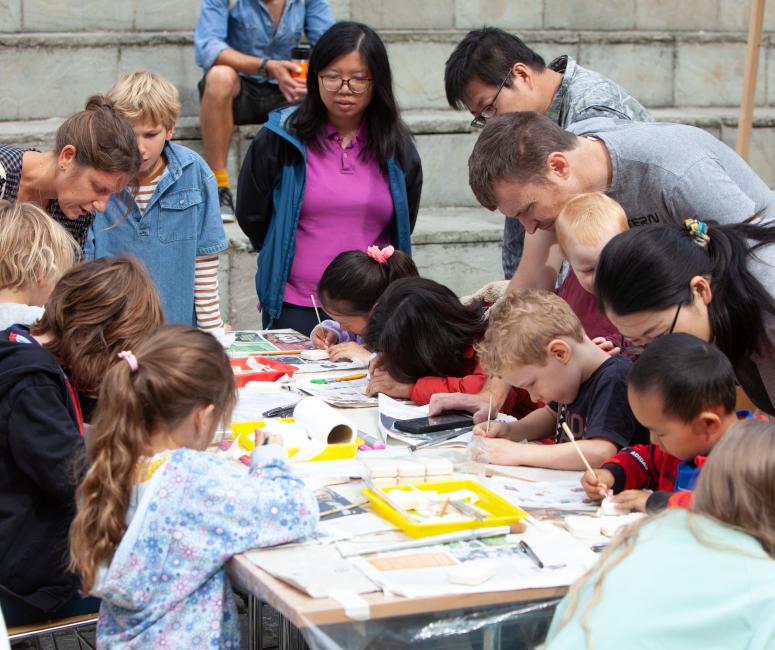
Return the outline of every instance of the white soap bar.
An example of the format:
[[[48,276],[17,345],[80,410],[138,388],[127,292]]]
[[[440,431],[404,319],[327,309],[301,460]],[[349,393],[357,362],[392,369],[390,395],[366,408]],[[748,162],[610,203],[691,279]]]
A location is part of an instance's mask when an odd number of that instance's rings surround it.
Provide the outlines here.
[[[329,355],[328,351],[321,349],[316,349],[312,350],[305,350],[301,352],[299,356],[303,359],[307,360],[316,361],[321,361],[329,359]]]
[[[397,462],[397,474],[400,478],[413,477],[425,477],[425,465],[412,461],[401,460]]]
[[[630,512],[630,508],[623,508],[614,502],[611,497],[605,497],[601,503],[598,512],[598,516],[603,517],[624,515]]]
[[[634,523],[645,516],[645,514],[640,512],[619,516],[600,517],[600,530],[603,535],[607,537],[613,537],[624,527]]]
[[[425,476],[411,476],[409,477],[399,477],[396,481],[396,485],[416,485],[425,483]]]
[[[397,479],[393,476],[389,477],[379,478],[373,478],[373,481],[376,486],[380,488],[391,487],[397,485]]]
[[[569,532],[576,537],[594,537],[600,535],[600,519],[598,518],[580,515],[568,515],[564,517],[564,523]]]
[[[447,459],[441,458],[431,458],[422,460],[425,466],[425,472],[428,477],[434,477],[441,475],[450,475],[454,471],[452,462]]]
[[[365,466],[370,477],[375,478],[393,478],[398,476],[398,468],[396,460],[380,459],[368,459],[363,461],[364,466]]]
[[[482,561],[473,561],[464,563],[448,570],[447,576],[450,583],[471,586],[475,586],[483,583],[491,579],[497,573],[497,567],[494,562]]]

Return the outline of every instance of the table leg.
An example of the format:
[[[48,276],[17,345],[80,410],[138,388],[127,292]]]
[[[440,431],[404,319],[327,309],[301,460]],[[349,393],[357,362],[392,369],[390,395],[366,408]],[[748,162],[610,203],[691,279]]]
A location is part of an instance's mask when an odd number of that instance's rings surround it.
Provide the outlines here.
[[[309,650],[309,647],[306,643],[300,630],[297,628],[287,619],[280,614],[280,623],[278,627],[278,631],[280,636],[279,641],[279,650]]]
[[[483,630],[482,645],[482,650],[500,650],[501,646],[501,625],[496,623],[489,626]]]

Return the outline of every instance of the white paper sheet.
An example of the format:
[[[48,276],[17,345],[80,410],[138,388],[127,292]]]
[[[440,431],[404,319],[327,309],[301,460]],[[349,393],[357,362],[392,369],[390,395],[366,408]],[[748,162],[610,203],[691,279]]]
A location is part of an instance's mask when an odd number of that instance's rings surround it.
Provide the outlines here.
[[[552,482],[542,481],[531,482],[503,477],[493,477],[487,481],[489,486],[494,491],[516,505],[528,510],[535,509],[546,509],[594,512],[598,504],[589,500],[577,479]]]
[[[379,591],[378,587],[351,563],[343,559],[334,548],[312,543],[274,549],[249,551],[246,555],[249,560],[273,576],[289,584],[315,598],[323,598],[329,596],[331,590],[344,590],[358,594]]]
[[[303,376],[296,379],[296,386],[301,390],[309,394],[320,398],[332,406],[342,408],[361,408],[374,406],[378,403],[376,398],[366,396],[363,391],[368,384],[368,378],[325,384],[313,384],[311,378]]]
[[[430,597],[451,594],[460,594],[548,587],[567,586],[582,575],[596,560],[595,554],[568,534],[552,526],[539,526],[523,535],[509,535],[505,537],[470,541],[365,557],[350,558],[353,564],[362,570],[366,576],[386,590],[405,597]],[[450,568],[461,563],[484,560],[497,562],[498,572],[493,578],[481,584],[472,586],[451,583],[447,575]],[[370,559],[398,557],[401,561],[412,561],[412,556],[430,554],[430,560],[443,564],[426,568],[409,568],[393,570],[379,570]],[[519,539],[525,539],[546,565],[542,570],[518,547]],[[443,565],[447,556],[453,560],[447,567]]]

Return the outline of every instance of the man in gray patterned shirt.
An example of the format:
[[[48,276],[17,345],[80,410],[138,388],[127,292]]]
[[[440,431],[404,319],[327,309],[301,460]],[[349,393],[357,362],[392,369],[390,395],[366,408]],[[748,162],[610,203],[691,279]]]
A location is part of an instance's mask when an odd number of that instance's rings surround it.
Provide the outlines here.
[[[547,66],[542,57],[528,47],[516,36],[495,28],[484,28],[469,32],[447,60],[445,70],[445,88],[449,105],[457,110],[468,110],[475,116],[471,126],[482,128],[488,119],[500,114],[519,111],[533,111],[543,113],[563,128],[588,118],[601,116],[640,121],[653,121],[648,111],[623,88],[604,76],[580,66],[570,56],[560,56]],[[516,219],[506,219],[503,232],[502,263],[506,279],[512,278],[522,254],[525,229]]]

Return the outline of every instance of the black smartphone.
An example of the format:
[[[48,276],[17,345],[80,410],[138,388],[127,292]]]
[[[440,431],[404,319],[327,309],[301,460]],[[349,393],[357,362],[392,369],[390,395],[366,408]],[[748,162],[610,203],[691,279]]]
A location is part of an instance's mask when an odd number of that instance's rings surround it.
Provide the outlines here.
[[[445,431],[473,426],[473,418],[472,414],[462,411],[449,411],[436,416],[416,418],[405,420],[396,420],[394,424],[395,428],[401,431],[413,434],[423,434],[441,431]]]

